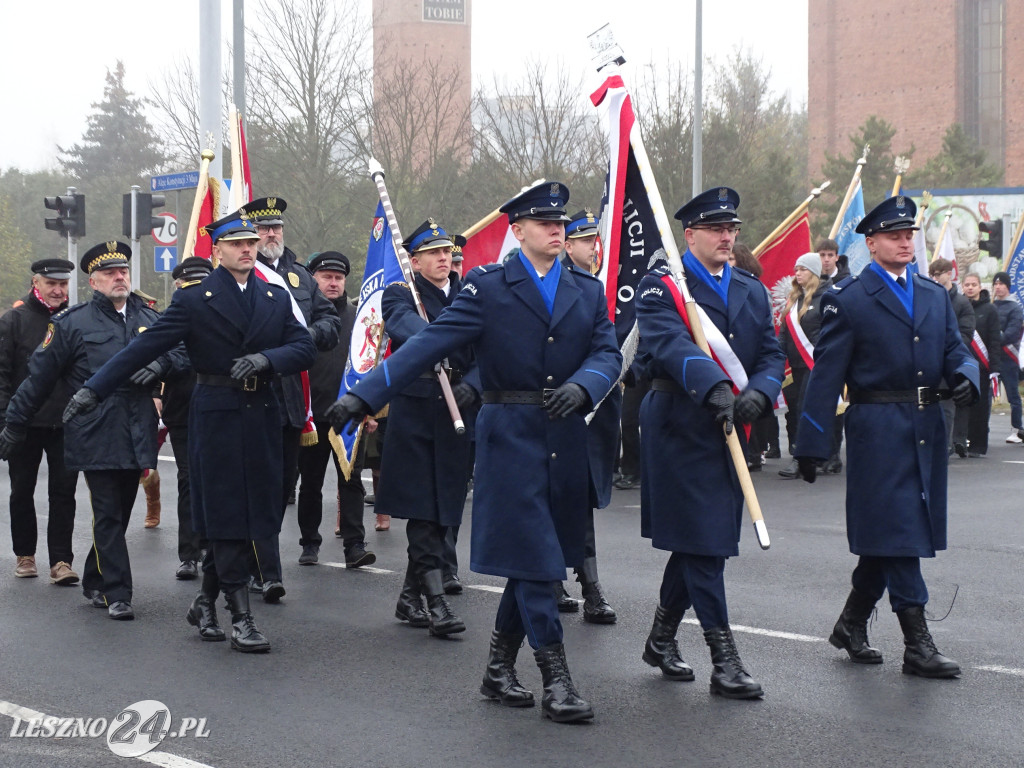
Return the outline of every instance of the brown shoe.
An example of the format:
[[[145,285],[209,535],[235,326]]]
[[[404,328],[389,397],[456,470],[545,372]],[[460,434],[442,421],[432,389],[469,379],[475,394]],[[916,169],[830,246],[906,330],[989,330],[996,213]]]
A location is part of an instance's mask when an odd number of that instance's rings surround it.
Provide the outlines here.
[[[377,514],[375,528],[376,531],[386,531],[390,530],[390,515],[381,514]]]
[[[61,561],[50,568],[50,580],[52,584],[64,586],[69,586],[75,584],[79,581],[79,577],[77,573],[73,571],[68,563]]]
[[[144,528],[154,528],[160,525],[161,517],[160,488],[160,477],[156,469],[151,469],[141,481],[146,497],[146,507],[147,511],[144,523]]]
[[[37,577],[38,573],[34,556],[17,556],[17,563],[15,571],[15,576],[19,578],[26,578]]]

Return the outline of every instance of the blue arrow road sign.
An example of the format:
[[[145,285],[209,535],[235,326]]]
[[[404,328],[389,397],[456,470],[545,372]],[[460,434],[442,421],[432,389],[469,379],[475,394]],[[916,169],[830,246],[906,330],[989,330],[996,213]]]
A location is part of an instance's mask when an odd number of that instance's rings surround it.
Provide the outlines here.
[[[184,189],[197,188],[199,181],[199,171],[188,171],[178,173],[155,176],[151,177],[151,191],[156,192],[170,191]]]
[[[154,252],[154,272],[172,272],[177,263],[177,248],[174,246],[157,246]]]

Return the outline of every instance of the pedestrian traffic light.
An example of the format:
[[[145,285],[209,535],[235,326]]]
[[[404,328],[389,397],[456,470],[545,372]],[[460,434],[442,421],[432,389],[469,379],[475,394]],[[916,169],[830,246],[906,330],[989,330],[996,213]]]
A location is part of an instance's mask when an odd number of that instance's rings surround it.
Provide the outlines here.
[[[123,194],[123,204],[122,231],[125,236],[139,238],[146,235],[150,235],[153,229],[160,229],[163,225],[162,218],[153,216],[153,209],[165,206],[165,195],[157,195],[149,193],[135,192]],[[135,216],[133,229],[132,208],[132,194],[136,194]]]
[[[44,218],[45,229],[56,231],[63,237],[77,238],[86,235],[85,222],[85,194],[68,194],[61,196],[44,197],[44,204],[47,209],[57,211],[57,216],[53,218]]]
[[[1003,257],[1003,221],[1000,219],[990,221],[984,221],[979,224],[979,230],[983,233],[987,235],[987,239],[979,241],[979,250],[986,251],[992,256],[1001,261]]]

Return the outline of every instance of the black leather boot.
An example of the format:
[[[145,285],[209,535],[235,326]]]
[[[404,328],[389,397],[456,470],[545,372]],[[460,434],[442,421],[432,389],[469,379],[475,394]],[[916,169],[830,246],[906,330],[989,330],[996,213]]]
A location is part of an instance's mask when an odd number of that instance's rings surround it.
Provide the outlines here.
[[[840,616],[828,641],[836,648],[845,649],[853,662],[861,664],[880,664],[883,660],[881,653],[868,645],[867,626],[868,620],[874,607],[874,602],[864,594],[852,589]]]
[[[563,643],[541,647],[533,653],[542,674],[544,690],[542,701],[543,715],[557,722],[571,722],[592,719],[594,715],[592,708],[588,702],[580,697],[576,690],[568,670]]]
[[[660,606],[656,610],[655,619],[642,656],[643,661],[652,666],[659,667],[666,678],[678,681],[694,681],[694,673],[691,667],[682,660],[676,638],[678,627],[685,612],[671,612]]]
[[[916,606],[896,612],[904,635],[905,650],[902,670],[904,674],[913,675],[929,678],[952,678],[961,675],[961,669],[958,663],[946,657],[939,652],[928,629],[923,606]]]
[[[615,612],[605,598],[598,580],[596,557],[589,557],[584,559],[581,567],[577,571],[577,580],[581,585],[584,599],[583,608],[583,617],[586,622],[600,624],[611,624],[616,622],[617,617]]]
[[[423,574],[421,582],[423,591],[426,596],[429,615],[429,633],[434,636],[443,636],[463,632],[466,628],[464,622],[452,611],[445,598],[443,588],[443,577],[440,569],[434,569]]]
[[[488,661],[480,691],[486,698],[498,700],[502,705],[513,707],[530,707],[534,705],[534,694],[520,684],[516,676],[515,665],[518,651],[524,639],[524,635],[513,635],[492,631]]]
[[[728,698],[745,699],[762,697],[764,693],[759,683],[753,680],[745,669],[738,653],[730,627],[711,628],[704,631],[705,640],[710,649],[714,670],[711,677],[710,691]]]
[[[557,603],[557,608],[559,613],[574,613],[579,611],[579,602],[570,597],[561,581],[554,581],[553,588]]]
[[[407,622],[411,627],[426,628],[431,624],[428,614],[424,609],[421,594],[412,564],[409,563],[402,589],[396,606],[395,615],[399,620]]]
[[[222,641],[226,640],[225,632],[220,628],[217,618],[215,606],[216,595],[211,596],[200,590],[194,599],[186,615],[188,623],[198,628],[202,641]]]
[[[249,593],[246,586],[242,586],[230,591],[224,591],[226,604],[231,614],[232,624],[231,648],[244,653],[261,653],[270,651],[271,645],[255,624],[249,605]]]

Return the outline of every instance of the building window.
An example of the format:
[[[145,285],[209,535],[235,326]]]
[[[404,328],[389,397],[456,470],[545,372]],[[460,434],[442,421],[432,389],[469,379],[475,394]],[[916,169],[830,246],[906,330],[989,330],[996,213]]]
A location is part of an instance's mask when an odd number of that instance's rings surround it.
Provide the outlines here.
[[[1004,0],[963,0],[961,4],[962,36],[961,52],[964,78],[961,87],[962,124],[966,131],[986,152],[989,161],[1001,166],[1004,162],[1004,111],[1003,80],[1004,42]]]

